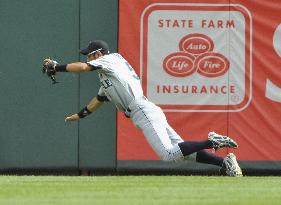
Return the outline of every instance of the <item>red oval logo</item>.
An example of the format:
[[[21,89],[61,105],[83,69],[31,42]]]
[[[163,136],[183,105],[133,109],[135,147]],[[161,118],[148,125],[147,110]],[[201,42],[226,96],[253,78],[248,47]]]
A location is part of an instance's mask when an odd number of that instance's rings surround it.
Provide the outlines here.
[[[187,53],[181,52],[177,52],[169,55],[164,59],[163,63],[163,67],[165,71],[169,74],[173,76],[180,77],[184,77],[190,75],[195,72],[196,68],[194,65],[194,63],[195,57]]]
[[[183,51],[196,56],[204,53],[213,51],[214,47],[214,43],[212,39],[204,34],[194,33],[195,34],[190,34],[184,37],[180,40],[179,47],[180,51]]]
[[[207,53],[202,55],[201,55],[197,58],[195,62],[195,66],[198,70],[198,73],[206,77],[216,77],[220,76],[224,74],[228,71],[230,65],[229,61],[226,57],[221,54],[217,53]]]

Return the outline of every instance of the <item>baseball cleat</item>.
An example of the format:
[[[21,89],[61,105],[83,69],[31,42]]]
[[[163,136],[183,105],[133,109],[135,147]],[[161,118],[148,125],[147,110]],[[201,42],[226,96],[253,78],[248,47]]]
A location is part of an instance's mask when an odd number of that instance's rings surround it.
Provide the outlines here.
[[[226,147],[231,148],[237,148],[238,146],[238,144],[233,140],[229,137],[220,135],[214,132],[210,132],[208,135],[208,140],[211,141],[213,146],[212,147],[214,151],[217,151],[218,149]]]
[[[220,170],[221,173],[230,176],[237,177],[241,177],[243,176],[242,171],[237,162],[236,157],[233,153],[230,153],[224,158],[222,168]]]

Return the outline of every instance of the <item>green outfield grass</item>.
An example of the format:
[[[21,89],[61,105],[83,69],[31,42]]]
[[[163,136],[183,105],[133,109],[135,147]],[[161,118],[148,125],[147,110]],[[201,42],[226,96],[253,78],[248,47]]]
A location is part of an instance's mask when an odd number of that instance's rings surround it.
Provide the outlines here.
[[[208,204],[225,205],[237,204],[254,205],[262,204],[269,205],[281,205],[281,177],[245,177],[241,178],[196,176],[95,176],[91,177],[31,176],[0,176],[0,204],[7,205],[15,204],[42,205],[55,205],[60,204],[65,205],[78,204],[85,205],[89,204],[94,205],[103,204],[101,205],[136,204],[147,205],[154,204],[164,205],[169,204],[181,204],[188,205],[193,204],[204,205]]]

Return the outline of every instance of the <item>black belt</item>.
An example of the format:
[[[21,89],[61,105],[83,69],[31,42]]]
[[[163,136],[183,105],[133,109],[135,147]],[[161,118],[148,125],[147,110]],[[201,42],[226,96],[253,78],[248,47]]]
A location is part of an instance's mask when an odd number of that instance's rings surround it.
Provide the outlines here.
[[[127,108],[124,113],[125,117],[130,118],[131,109],[129,108]]]

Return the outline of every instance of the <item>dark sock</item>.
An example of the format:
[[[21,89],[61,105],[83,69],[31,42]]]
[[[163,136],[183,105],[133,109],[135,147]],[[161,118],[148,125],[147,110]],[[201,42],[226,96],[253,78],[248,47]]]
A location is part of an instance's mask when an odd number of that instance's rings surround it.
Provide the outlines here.
[[[202,163],[211,164],[219,166],[222,166],[223,162],[224,159],[221,157],[219,157],[215,155],[204,150],[202,150],[197,152],[196,161]]]
[[[184,156],[186,156],[204,149],[208,149],[212,148],[212,142],[208,140],[204,141],[186,141],[178,144],[183,155]]]

